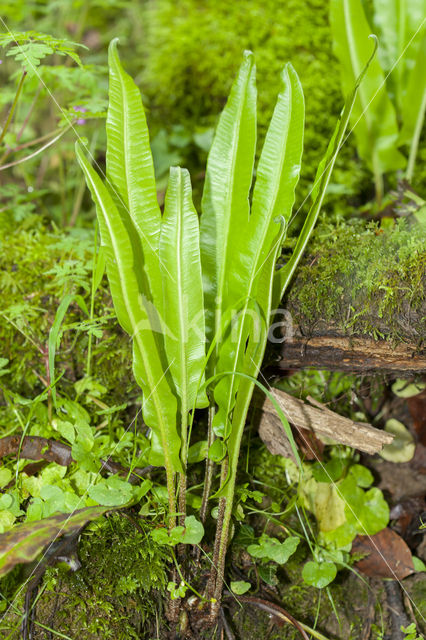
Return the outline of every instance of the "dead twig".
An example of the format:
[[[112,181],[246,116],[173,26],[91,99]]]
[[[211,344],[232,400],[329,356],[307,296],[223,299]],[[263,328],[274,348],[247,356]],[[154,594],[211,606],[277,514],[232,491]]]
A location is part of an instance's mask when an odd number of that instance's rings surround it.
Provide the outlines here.
[[[62,466],[69,466],[73,461],[71,453],[71,447],[58,441],[37,436],[25,436],[23,439],[21,434],[0,438],[0,458],[10,455],[16,455],[19,453],[21,458],[31,460],[45,460],[49,462],[54,462]],[[108,459],[105,460],[101,459],[102,470],[127,476],[131,471],[119,463]],[[154,469],[151,465],[144,468],[136,468],[129,474],[129,482],[133,484],[137,483],[141,475],[142,477]]]
[[[305,640],[309,640],[309,637],[300,623],[283,608],[275,603],[264,600],[260,598],[249,596],[240,596],[236,599],[241,603],[245,603],[257,607],[281,621],[288,623],[295,627],[300,633]],[[228,599],[235,597],[230,595],[223,599]]]
[[[341,443],[371,454],[379,452],[385,444],[390,444],[393,439],[392,435],[376,428],[367,423],[357,422],[342,416],[332,411],[320,403],[314,401],[316,406],[312,406],[297,398],[278,389],[273,389],[273,393],[287,419],[299,431],[308,431],[320,436],[325,436]],[[258,405],[261,411],[259,423],[259,435],[273,455],[280,455],[293,459],[293,454],[287,437],[282,427],[280,419],[272,402],[266,397],[262,405]]]

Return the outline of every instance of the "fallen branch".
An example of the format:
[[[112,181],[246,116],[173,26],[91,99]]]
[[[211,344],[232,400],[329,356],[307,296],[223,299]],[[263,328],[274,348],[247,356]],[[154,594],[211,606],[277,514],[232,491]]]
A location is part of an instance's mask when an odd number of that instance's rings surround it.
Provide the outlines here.
[[[291,341],[284,341],[280,351],[280,358],[277,368],[281,370],[311,368],[344,371],[355,373],[412,374],[426,372],[426,351],[415,344],[401,343],[395,346],[385,340],[376,340],[366,337],[331,334],[325,332],[307,337],[296,334]]]
[[[21,434],[0,438],[0,459],[9,455],[20,455],[21,458],[31,460],[45,460],[49,462],[54,462],[62,466],[68,466],[74,461],[71,454],[71,447],[58,441],[37,436],[26,436],[22,439]],[[105,460],[101,459],[102,470],[126,476],[129,474],[129,469],[116,462],[109,459]],[[139,477],[145,475],[154,468],[151,466],[143,468],[135,468],[129,477],[129,482],[136,483],[139,481]]]
[[[311,432],[318,436],[324,436],[341,443],[371,454],[379,452],[385,444],[390,444],[393,439],[392,435],[376,428],[367,423],[355,422],[332,411],[312,399],[310,401],[315,407],[280,390],[272,389],[273,393],[287,419],[300,432],[306,431]],[[259,435],[272,454],[294,459],[290,444],[282,426],[280,419],[271,401],[266,398],[260,408]]]
[[[263,610],[278,621],[288,623],[297,629],[305,640],[309,640],[309,637],[306,632],[305,629],[312,633],[314,633],[316,637],[322,640],[327,640],[325,637],[311,629],[302,623],[298,621],[279,605],[261,598],[249,596],[238,596],[238,602],[247,604]],[[229,600],[232,596],[225,596],[224,600]]]

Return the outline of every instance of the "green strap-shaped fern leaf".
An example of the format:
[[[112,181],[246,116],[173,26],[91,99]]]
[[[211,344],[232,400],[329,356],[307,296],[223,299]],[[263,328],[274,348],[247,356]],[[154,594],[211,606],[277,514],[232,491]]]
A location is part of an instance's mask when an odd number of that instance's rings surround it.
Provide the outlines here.
[[[426,108],[426,76],[425,72],[426,60],[426,32],[424,35],[413,67],[408,75],[405,93],[403,95],[401,109],[402,128],[400,133],[399,144],[410,144],[410,150],[406,173],[407,180],[411,181],[413,173],[417,151],[424,120]]]
[[[180,401],[180,409],[182,416],[182,441],[186,443],[185,430],[188,411],[192,409],[197,399],[197,389],[204,380],[203,369],[205,354],[205,333],[204,310],[199,238],[199,223],[197,213],[192,202],[192,191],[190,177],[187,170],[172,166],[165,201],[160,240],[160,258],[163,271],[164,293],[164,304],[170,323],[165,330],[165,346],[172,375]],[[208,402],[204,393],[204,401],[199,397],[197,405],[207,406]],[[168,277],[168,273],[172,273],[174,278]]]
[[[256,351],[260,349],[260,364],[266,340],[265,329],[269,324],[271,294],[270,287],[277,256],[281,250],[283,234],[294,204],[296,186],[299,179],[303,146],[304,114],[304,103],[302,87],[294,68],[288,63],[282,74],[283,88],[278,97],[259,162],[253,196],[252,213],[248,224],[242,231],[235,247],[230,271],[228,297],[224,299],[226,308],[243,293],[246,301],[221,348],[217,371],[239,371],[247,359],[253,357]],[[230,417],[235,401],[235,394],[241,381],[238,377],[221,379],[216,385],[214,397],[219,407],[212,426],[216,434],[227,438],[231,429]],[[250,336],[250,348],[245,349]],[[249,370],[253,368],[249,361]],[[280,232],[280,223],[283,227]]]
[[[76,149],[77,157],[96,206],[102,242],[106,249],[107,259],[107,271],[116,313],[121,326],[133,339],[134,356],[133,365],[135,377],[143,392],[143,414],[146,424],[152,428],[153,432],[151,459],[152,464],[165,466],[170,476],[175,471],[182,470],[179,456],[180,442],[176,427],[177,401],[168,381],[168,372],[164,365],[164,354],[160,353],[155,331],[159,328],[154,326],[150,309],[152,304],[145,296],[139,277],[144,265],[142,253],[139,246],[133,242],[128,230],[108,190],[85,157],[78,143]]]
[[[102,516],[105,512],[114,509],[110,507],[96,506],[76,510],[72,513],[63,513],[44,518],[38,521],[21,524],[0,535],[0,578],[12,570],[18,563],[29,563],[36,559],[39,554],[62,535],[76,532],[87,523]]]
[[[377,58],[371,62],[362,84],[359,89],[352,113],[351,121],[360,156],[373,171],[377,175],[404,167],[406,160],[397,149],[398,129],[395,110],[387,94],[384,74]],[[361,0],[331,0],[330,12],[335,52],[341,64],[341,83],[344,94],[349,94],[370,55],[368,47],[368,37],[371,31],[365,15]]]
[[[256,98],[254,58],[252,52],[245,52],[244,59],[232,88],[228,101],[221,115],[208,158],[202,204],[201,231],[201,252],[205,297],[207,339],[209,344],[221,325],[221,318],[224,312],[224,300],[231,275],[230,264],[235,248],[235,244],[249,221],[249,194],[252,180],[256,138]]]
[[[145,296],[152,300],[160,314],[161,313],[162,289],[158,251],[161,222],[161,213],[157,200],[153,161],[150,147],[148,130],[140,92],[133,80],[124,70],[119,59],[117,49],[118,39],[113,39],[109,47],[109,103],[106,127],[107,135],[107,147],[106,162],[108,187],[124,220],[128,215],[137,229],[143,252],[143,268],[148,277],[148,284],[145,288]]]
[[[276,272],[274,278],[272,307],[275,308],[279,305],[292,278],[298,264],[305,250],[319,215],[337,157],[344,140],[345,135],[351,116],[359,89],[374,58],[377,48],[377,40],[374,36],[375,44],[374,49],[359,75],[350,93],[347,98],[324,156],[319,164],[311,193],[313,202],[308,213],[292,254],[288,262]]]
[[[383,70],[387,73],[392,72],[387,82],[392,89],[396,106],[398,111],[402,109],[404,94],[405,96],[409,76],[417,58],[423,36],[426,30],[426,6],[424,0],[373,0],[374,14],[373,19],[380,42],[378,54]]]

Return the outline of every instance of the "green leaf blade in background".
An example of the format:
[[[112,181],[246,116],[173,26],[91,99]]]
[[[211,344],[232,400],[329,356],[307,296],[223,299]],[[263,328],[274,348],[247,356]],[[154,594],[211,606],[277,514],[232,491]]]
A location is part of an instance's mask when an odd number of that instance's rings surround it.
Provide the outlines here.
[[[168,383],[167,370],[164,366],[164,354],[159,353],[159,346],[155,333],[162,328],[152,326],[151,302],[144,297],[138,277],[142,259],[137,253],[137,245],[133,244],[121,216],[116,207],[108,190],[85,157],[81,149],[77,143],[76,148],[77,157],[96,205],[101,236],[107,252],[107,271],[114,303],[118,319],[123,328],[133,339],[133,347],[134,351],[133,366],[135,378],[143,392],[143,415],[146,423],[153,431],[151,454],[152,465],[165,465],[169,473],[182,470],[179,456],[180,442],[176,427],[177,401]]]
[[[161,214],[157,199],[153,161],[149,141],[149,134],[140,92],[133,80],[123,69],[117,51],[118,38],[110,42],[108,59],[110,72],[109,77],[109,103],[106,127],[107,133],[107,148],[106,161],[108,185],[118,208],[124,218],[129,215],[138,233],[143,250],[143,267],[148,276],[149,286],[145,288],[144,294],[152,299],[157,309],[161,313],[162,292],[158,250],[161,221]]]
[[[207,163],[205,183],[202,200],[202,212],[200,230],[201,256],[202,260],[206,315],[206,335],[209,344],[220,327],[227,282],[227,278],[232,276],[229,267],[235,243],[249,220],[249,194],[252,181],[256,140],[256,105],[255,66],[252,52],[245,52],[244,59],[217,127]]]
[[[205,357],[205,331],[203,294],[199,238],[199,223],[197,213],[192,202],[192,192],[190,176],[187,170],[172,166],[165,201],[160,240],[160,256],[164,287],[164,307],[172,323],[165,331],[165,346],[172,376],[184,411],[188,412],[195,404],[199,382],[203,382],[203,365]],[[207,405],[207,397],[205,396],[203,406]],[[168,273],[173,273],[173,278],[168,277]]]
[[[397,150],[398,129],[395,109],[387,93],[384,73],[378,59],[373,59],[359,88],[352,112],[351,121],[360,156],[377,177],[388,171],[396,170],[404,167],[406,163],[404,156]],[[368,38],[371,32],[360,0],[331,0],[330,9],[330,19],[332,27],[335,53],[341,64],[341,81],[343,93],[348,95],[370,56],[369,43]]]
[[[425,72],[426,62],[426,32],[422,39],[413,67],[407,74],[407,78],[405,92],[401,98],[401,116],[402,126],[399,137],[399,144],[410,144],[410,149],[406,175],[407,180],[411,182],[413,175],[416,156],[420,138],[424,122],[426,107],[426,76]]]
[[[374,25],[380,38],[379,59],[383,69],[386,73],[391,72],[388,81],[398,110],[402,109],[403,101],[410,73],[414,67],[425,31],[426,25],[424,0],[374,0]]]

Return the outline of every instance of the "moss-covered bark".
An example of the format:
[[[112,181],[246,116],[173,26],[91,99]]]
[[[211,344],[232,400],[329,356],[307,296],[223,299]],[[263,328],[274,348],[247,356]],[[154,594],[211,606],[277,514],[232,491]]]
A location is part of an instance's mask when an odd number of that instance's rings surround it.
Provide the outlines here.
[[[360,220],[332,225],[324,222],[318,226],[284,302],[301,333],[307,337],[327,333],[354,335],[363,335],[377,339],[386,339],[394,343],[405,342],[421,345],[426,335],[426,256],[425,231],[418,225],[409,226],[402,220],[389,229],[383,229],[376,223],[364,223]]]

